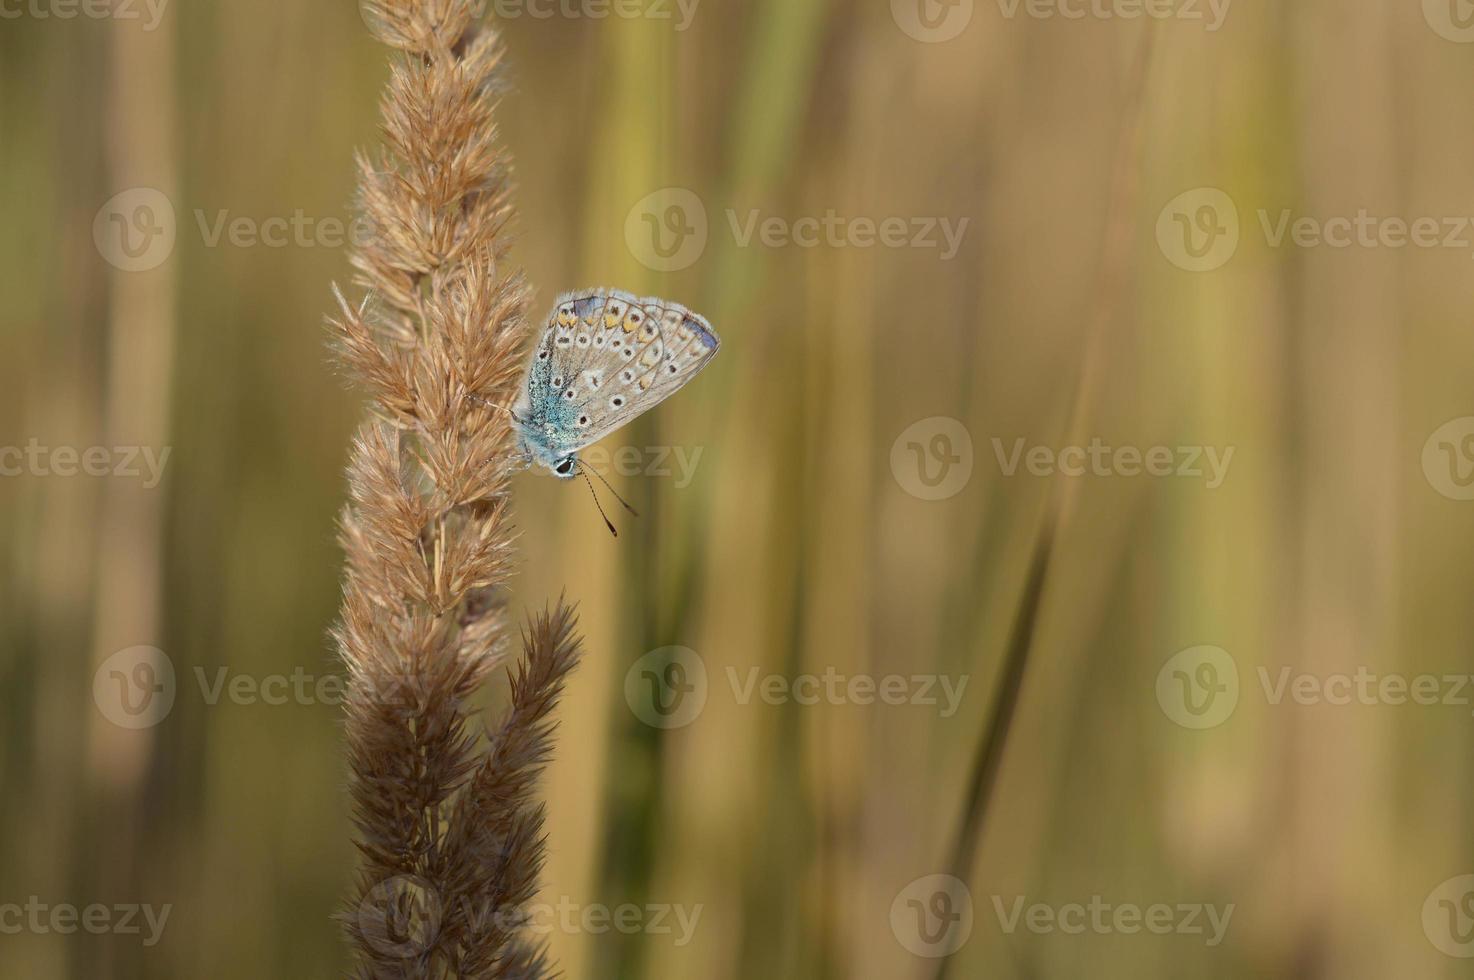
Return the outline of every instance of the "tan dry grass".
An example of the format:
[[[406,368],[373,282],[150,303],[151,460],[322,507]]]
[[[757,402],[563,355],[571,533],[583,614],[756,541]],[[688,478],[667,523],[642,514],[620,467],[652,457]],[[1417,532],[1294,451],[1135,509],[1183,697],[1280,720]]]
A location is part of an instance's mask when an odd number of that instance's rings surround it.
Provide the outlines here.
[[[525,658],[512,684],[511,708],[487,741],[479,737],[470,705],[506,646],[503,588],[513,554],[513,532],[506,515],[512,434],[506,410],[519,376],[529,289],[521,273],[506,267],[510,205],[507,161],[497,144],[493,114],[501,49],[496,34],[478,23],[478,5],[468,0],[381,0],[368,11],[379,39],[400,50],[382,105],[385,147],[378,157],[359,156],[361,211],[378,233],[353,256],[369,298],[355,306],[338,293],[341,314],[331,321],[344,364],[373,401],[354,443],[341,536],[347,557],[343,612],[334,636],[350,676],[346,731],[361,864],[359,880],[343,917],[363,977],[538,977],[548,970],[541,946],[524,938],[520,908],[534,895],[542,862],[542,808],[531,800],[535,781],[552,748],[550,713],[579,654],[572,613],[563,604],[537,618],[524,639]]]

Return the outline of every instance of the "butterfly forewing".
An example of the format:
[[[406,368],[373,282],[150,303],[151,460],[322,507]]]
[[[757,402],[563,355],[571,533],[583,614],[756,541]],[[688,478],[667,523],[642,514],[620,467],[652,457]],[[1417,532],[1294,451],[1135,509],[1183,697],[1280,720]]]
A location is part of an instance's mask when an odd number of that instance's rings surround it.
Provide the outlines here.
[[[721,343],[705,319],[678,304],[654,298],[642,299],[621,291],[598,290],[564,295],[557,300],[543,336],[539,339],[528,374],[525,407],[539,423],[550,421],[557,432],[555,451],[576,452],[658,404],[690,381],[714,356]]]

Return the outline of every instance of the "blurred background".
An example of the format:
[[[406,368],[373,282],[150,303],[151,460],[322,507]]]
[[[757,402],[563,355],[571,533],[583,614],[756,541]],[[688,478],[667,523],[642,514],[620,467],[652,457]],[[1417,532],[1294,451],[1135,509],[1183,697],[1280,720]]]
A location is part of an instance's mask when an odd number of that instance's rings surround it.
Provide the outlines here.
[[[1474,696],[1468,556],[1474,543],[1474,175],[1474,12],[1464,0],[1150,0],[501,0],[510,69],[500,124],[519,172],[520,245],[543,314],[558,291],[600,284],[667,296],[708,315],[725,351],[695,383],[590,456],[642,513],[611,540],[581,487],[530,474],[516,488],[523,546],[514,606],[535,609],[564,589],[581,604],[588,653],[559,712],[562,739],[544,782],[551,821],[540,928],[570,978],[1468,977],[1474,949]],[[330,627],[339,602],[334,523],[358,400],[329,361],[321,321],[348,269],[354,147],[371,146],[388,59],[352,3],[19,0],[0,4],[0,967],[5,978],[312,978],[348,969],[334,913],[353,872]]]

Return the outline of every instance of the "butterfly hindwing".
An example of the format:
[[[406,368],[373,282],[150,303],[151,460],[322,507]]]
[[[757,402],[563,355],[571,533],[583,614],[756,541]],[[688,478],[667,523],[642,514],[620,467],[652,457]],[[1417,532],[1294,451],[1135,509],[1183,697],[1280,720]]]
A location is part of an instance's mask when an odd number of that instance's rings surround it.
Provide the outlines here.
[[[534,351],[520,408],[534,429],[548,432],[548,451],[555,456],[574,452],[598,440],[664,400],[691,380],[713,358],[721,343],[705,319],[678,304],[654,298],[641,299],[623,291],[595,290],[560,296]]]

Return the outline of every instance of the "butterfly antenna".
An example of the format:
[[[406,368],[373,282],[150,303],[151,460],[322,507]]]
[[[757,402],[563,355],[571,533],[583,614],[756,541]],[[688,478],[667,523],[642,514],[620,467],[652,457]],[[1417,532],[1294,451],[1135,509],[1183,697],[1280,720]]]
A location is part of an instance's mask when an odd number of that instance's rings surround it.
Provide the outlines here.
[[[617,530],[604,511],[591,482],[588,478],[587,469],[580,467],[579,472],[584,477],[599,512],[613,536],[618,537]]]
[[[616,498],[633,516],[638,517],[639,513],[626,501],[617,492],[602,475],[595,471],[593,476],[597,477]],[[586,469],[581,466],[581,470]]]
[[[501,412],[507,415],[516,422],[524,421],[510,408],[492,401],[486,397],[473,393],[469,393],[468,397],[472,400],[481,404],[490,409]]]

